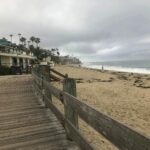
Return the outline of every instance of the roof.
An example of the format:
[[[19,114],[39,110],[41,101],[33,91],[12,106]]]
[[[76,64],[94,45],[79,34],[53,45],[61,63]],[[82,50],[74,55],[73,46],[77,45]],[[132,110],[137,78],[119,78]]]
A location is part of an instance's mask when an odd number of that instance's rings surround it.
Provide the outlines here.
[[[4,38],[0,39],[0,44],[3,45],[7,45],[5,46],[10,45],[11,45],[11,42]]]

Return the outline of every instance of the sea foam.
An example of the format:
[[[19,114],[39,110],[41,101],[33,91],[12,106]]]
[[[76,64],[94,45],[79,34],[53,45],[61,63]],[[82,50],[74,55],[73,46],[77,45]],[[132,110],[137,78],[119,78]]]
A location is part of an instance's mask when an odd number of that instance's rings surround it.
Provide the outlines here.
[[[102,69],[103,68],[105,70],[115,71],[122,72],[136,73],[145,74],[150,74],[150,69],[148,68],[140,68],[126,67],[116,66],[102,65],[93,65],[89,63],[86,63],[82,65],[83,67],[95,69]]]

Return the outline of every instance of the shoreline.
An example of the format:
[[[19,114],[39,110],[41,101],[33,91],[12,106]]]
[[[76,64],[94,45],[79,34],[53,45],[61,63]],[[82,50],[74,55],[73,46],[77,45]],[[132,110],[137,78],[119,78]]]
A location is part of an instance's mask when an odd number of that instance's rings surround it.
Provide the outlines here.
[[[129,67],[115,66],[101,65],[87,65],[83,63],[81,66],[82,67],[86,68],[97,69],[102,70],[103,69],[107,71],[124,72],[122,73],[131,73],[146,74],[150,74],[150,69],[146,68],[138,67]]]
[[[72,64],[70,65],[63,65],[61,66],[65,66],[77,68],[83,68],[84,69],[96,71],[104,73],[120,74],[134,75],[138,75],[141,76],[139,75],[144,76],[150,76],[150,73],[146,73],[136,72],[128,72],[116,70],[109,70],[104,68],[103,70],[99,68],[94,68],[90,67],[86,66],[88,67],[84,66],[80,65],[81,66]]]

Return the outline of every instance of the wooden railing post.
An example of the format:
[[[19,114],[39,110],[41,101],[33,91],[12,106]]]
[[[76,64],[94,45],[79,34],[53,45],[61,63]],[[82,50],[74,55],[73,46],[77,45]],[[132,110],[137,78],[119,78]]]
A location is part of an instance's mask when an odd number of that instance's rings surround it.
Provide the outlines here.
[[[50,67],[47,65],[39,65],[40,69],[40,74],[43,75],[43,79],[49,81],[50,81]]]
[[[78,129],[78,114],[74,111],[76,110],[74,110],[68,105],[67,101],[68,101],[70,100],[66,97],[64,97],[64,104],[65,118],[71,122],[74,126],[75,127]],[[70,78],[66,78],[65,80],[64,78],[63,87],[63,91],[68,93],[74,96],[75,96],[77,95],[76,90],[76,84],[75,80]],[[65,128],[68,136],[68,139],[72,140],[71,137],[70,133],[69,132],[69,127],[68,129],[67,124],[65,124]]]
[[[45,79],[47,81],[50,82],[50,66],[48,65],[40,65],[40,69],[43,81],[42,79],[43,83]],[[52,96],[50,92],[47,88],[44,87],[44,82],[43,85],[43,93],[42,91],[43,96],[43,100],[45,103],[45,107],[47,107],[46,101],[44,99],[44,95],[46,95],[49,100],[52,101]]]

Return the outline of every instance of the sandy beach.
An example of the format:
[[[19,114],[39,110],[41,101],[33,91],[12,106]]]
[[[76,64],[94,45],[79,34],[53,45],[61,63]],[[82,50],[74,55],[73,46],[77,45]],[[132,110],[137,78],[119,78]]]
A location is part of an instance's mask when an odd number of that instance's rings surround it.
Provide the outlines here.
[[[150,95],[150,75],[138,74],[128,73],[124,73],[112,71],[107,71],[101,72],[101,70],[87,69],[88,68],[65,66],[56,66],[54,69],[64,74],[68,73],[69,77],[76,79],[77,91],[77,97],[83,102],[87,104],[97,110],[105,114],[106,114],[143,134],[150,137],[150,99],[149,101]],[[80,130],[89,142],[98,150],[117,150],[117,148],[110,143],[93,129],[80,119],[79,124]],[[6,80],[11,77],[12,81],[16,80],[18,76],[6,76],[6,78],[0,78],[1,84],[8,84]],[[53,97],[53,102],[63,111],[63,105],[57,101]],[[62,89],[62,83],[57,82],[53,83],[54,85]],[[21,78],[29,79],[32,76],[23,76],[22,74]],[[13,85],[10,85],[11,89]],[[0,87],[3,88],[3,86]]]
[[[145,135],[150,137],[150,99],[149,101],[150,95],[150,75],[138,74],[128,73],[124,73],[112,71],[106,71],[102,72],[99,70],[88,69],[79,67],[61,66],[57,66],[53,68],[64,74],[68,73],[69,77],[76,79],[77,85],[77,97],[83,102],[89,105],[99,111],[104,113],[132,128]],[[107,150],[113,150],[117,149],[105,139],[94,131],[94,130],[88,127],[88,125],[80,121],[81,131],[86,137],[89,141],[96,149]],[[61,88],[61,84],[57,83],[56,85]]]

